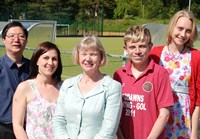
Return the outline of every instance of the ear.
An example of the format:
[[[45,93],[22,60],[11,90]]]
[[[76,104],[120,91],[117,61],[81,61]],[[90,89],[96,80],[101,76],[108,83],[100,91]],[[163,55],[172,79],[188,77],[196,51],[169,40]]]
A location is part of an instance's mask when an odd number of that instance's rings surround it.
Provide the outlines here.
[[[124,50],[127,50],[127,46],[125,45],[123,45]]]
[[[150,51],[152,49],[153,45],[153,43],[151,42],[149,43]]]
[[[2,41],[5,46],[5,38],[2,38]]]

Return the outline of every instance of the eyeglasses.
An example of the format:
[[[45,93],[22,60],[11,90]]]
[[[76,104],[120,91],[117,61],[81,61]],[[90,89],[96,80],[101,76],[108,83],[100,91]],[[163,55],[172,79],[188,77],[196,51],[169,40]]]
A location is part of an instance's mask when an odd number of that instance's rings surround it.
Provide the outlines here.
[[[19,38],[17,39],[24,40],[26,39],[26,36],[23,34],[8,34],[10,35],[6,35],[9,39],[13,41],[17,36]]]

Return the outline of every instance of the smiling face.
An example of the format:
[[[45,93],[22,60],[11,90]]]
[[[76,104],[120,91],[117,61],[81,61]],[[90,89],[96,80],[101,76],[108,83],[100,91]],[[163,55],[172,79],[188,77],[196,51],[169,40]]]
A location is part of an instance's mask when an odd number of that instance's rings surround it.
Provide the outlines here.
[[[49,50],[45,53],[40,56],[37,62],[38,67],[38,71],[40,75],[48,76],[52,76],[56,70],[58,66],[58,55],[55,49],[51,49]]]
[[[192,28],[192,24],[191,20],[190,20],[186,17],[180,17],[177,22],[172,33],[172,43],[173,43],[177,46],[182,46],[182,48],[187,41],[188,43],[189,38],[190,39]]]
[[[87,49],[80,49],[79,52],[79,63],[81,67],[85,73],[91,73],[89,74],[93,73],[97,71],[99,71],[100,64],[102,59],[101,60],[100,52],[98,50],[89,48]]]
[[[140,67],[146,66],[148,63],[148,54],[151,49],[152,45],[153,44],[146,41],[142,41],[134,42],[128,41],[130,42],[126,42],[126,46],[124,46],[124,48],[127,53],[129,58],[132,62],[132,63],[135,67],[139,66]]]
[[[9,28],[9,29],[6,34],[6,36],[7,37],[3,38],[3,42],[4,44],[8,55],[17,55],[21,56],[23,52],[23,51],[25,48],[27,41],[27,40],[23,31],[20,27],[16,26],[17,27],[13,27]]]

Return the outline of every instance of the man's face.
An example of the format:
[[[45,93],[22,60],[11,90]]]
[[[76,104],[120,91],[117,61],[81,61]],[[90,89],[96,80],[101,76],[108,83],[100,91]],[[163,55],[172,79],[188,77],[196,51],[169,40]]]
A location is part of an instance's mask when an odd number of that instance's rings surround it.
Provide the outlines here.
[[[130,41],[126,43],[126,47],[125,45],[124,48],[130,59],[134,65],[142,65],[140,66],[144,65],[142,64],[146,62],[148,58],[148,54],[151,49],[152,45],[153,44],[145,41],[132,42]]]
[[[17,54],[21,55],[22,54],[27,42],[26,36],[25,35],[23,31],[20,27],[11,27],[7,32],[6,36],[3,40],[3,42],[5,46],[7,53],[12,55],[13,54]]]

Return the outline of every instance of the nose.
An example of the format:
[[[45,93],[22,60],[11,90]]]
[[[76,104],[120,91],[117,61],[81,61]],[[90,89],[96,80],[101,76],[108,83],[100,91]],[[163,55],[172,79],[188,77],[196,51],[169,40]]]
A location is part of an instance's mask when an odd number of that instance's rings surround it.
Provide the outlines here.
[[[48,64],[52,65],[53,64],[53,60],[51,59],[49,59],[48,62]]]
[[[87,55],[86,58],[87,61],[90,61],[91,57],[90,59],[90,55]]]
[[[13,39],[15,41],[19,41],[19,36],[17,35],[15,35]]]
[[[186,35],[186,31],[183,30],[181,33],[181,36],[184,37]]]
[[[140,53],[141,52],[139,47],[136,47],[135,50],[136,53]]]

